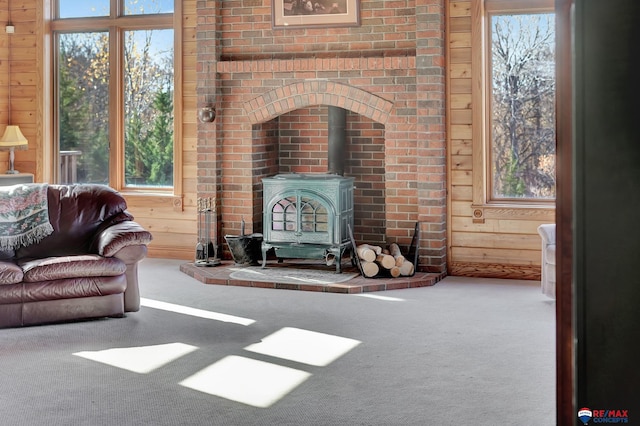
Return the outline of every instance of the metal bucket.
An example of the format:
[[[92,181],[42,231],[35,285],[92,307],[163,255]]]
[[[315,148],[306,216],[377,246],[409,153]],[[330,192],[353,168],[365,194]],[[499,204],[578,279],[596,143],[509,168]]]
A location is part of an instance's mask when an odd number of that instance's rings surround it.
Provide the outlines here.
[[[236,265],[258,265],[262,255],[261,252],[261,246],[263,238],[263,234],[255,233],[254,234],[244,235],[225,235],[224,237],[230,250],[231,254]]]

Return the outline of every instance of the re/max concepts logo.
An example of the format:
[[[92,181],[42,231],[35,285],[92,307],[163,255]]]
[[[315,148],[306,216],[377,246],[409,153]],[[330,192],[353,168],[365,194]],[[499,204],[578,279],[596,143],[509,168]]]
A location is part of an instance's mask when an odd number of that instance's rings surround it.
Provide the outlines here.
[[[584,425],[588,425],[590,420],[594,423],[628,423],[629,416],[628,415],[628,410],[592,410],[588,408],[581,408],[578,412],[578,418],[582,421]]]

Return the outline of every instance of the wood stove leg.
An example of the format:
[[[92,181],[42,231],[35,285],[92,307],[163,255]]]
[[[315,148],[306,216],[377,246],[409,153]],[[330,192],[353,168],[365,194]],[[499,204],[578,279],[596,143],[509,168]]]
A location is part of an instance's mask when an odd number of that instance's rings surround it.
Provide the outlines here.
[[[333,247],[327,250],[335,257],[336,273],[342,273],[341,268],[342,256],[344,252],[345,251],[341,248],[337,248]]]
[[[264,242],[263,242],[261,246],[262,258],[262,268],[266,268],[266,264],[267,252],[269,248]]]

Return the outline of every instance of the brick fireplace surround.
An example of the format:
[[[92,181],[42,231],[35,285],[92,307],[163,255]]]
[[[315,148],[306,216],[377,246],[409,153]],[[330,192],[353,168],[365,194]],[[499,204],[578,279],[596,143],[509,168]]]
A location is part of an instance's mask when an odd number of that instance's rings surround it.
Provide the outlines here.
[[[347,110],[345,176],[355,177],[354,237],[357,242],[386,246],[394,241],[404,248],[410,244],[416,222],[420,227],[418,271],[446,275],[446,206],[444,0],[386,1],[361,0],[361,26],[348,28],[272,29],[269,0],[212,1],[197,0],[197,81],[198,107],[215,106],[218,115],[213,123],[199,122],[197,146],[197,197],[211,199],[216,207],[219,235],[240,234],[242,219],[246,222],[246,233],[262,232],[262,178],[280,173],[327,173],[327,117],[329,104]]]

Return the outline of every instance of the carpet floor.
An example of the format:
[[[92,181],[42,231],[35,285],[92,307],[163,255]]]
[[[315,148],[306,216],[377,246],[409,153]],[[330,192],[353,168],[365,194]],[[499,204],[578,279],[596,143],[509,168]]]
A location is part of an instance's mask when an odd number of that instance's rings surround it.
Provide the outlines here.
[[[343,294],[204,284],[180,271],[183,261],[147,258],[140,264],[141,310],[126,317],[0,330],[0,412],[2,425],[16,426],[61,425],[320,425],[410,426],[415,425],[521,425],[542,426],[555,424],[555,303],[541,294],[538,282],[447,277],[433,286],[356,294]]]

